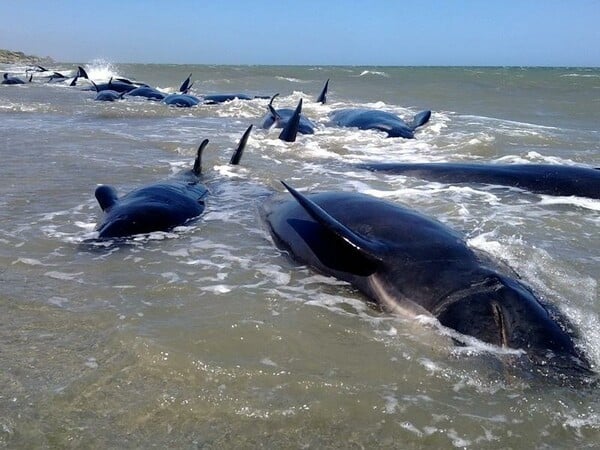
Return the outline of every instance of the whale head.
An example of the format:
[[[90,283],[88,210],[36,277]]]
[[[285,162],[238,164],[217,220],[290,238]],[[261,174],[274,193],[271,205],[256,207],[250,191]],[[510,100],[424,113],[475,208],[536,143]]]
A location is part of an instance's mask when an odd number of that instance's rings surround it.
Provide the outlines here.
[[[573,334],[564,317],[557,311],[555,312],[546,305],[542,305],[532,292],[513,280],[495,275],[482,282],[474,285],[464,293],[456,293],[440,303],[434,313],[441,324],[462,334],[471,336],[483,342],[499,347],[523,351],[523,358],[531,368],[545,376],[592,376],[593,372],[590,363],[575,343]]]

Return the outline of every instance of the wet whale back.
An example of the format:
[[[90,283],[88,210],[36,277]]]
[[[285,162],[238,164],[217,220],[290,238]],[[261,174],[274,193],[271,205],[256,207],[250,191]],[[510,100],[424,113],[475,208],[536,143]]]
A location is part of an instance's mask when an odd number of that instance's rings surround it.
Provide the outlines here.
[[[550,195],[569,196],[573,195],[598,199],[600,195],[600,173],[597,169],[574,166],[543,164],[497,164],[463,163],[371,163],[359,165],[360,167],[374,171],[418,177],[448,183],[478,183],[505,186],[510,186],[528,190],[532,192]]]
[[[387,133],[389,137],[401,137],[410,139],[414,137],[414,129],[425,124],[430,119],[431,111],[424,111],[416,115],[410,125],[396,115],[385,111],[370,109],[345,109],[333,111],[330,115],[332,122],[338,126],[349,127],[355,127],[364,130],[378,130]]]

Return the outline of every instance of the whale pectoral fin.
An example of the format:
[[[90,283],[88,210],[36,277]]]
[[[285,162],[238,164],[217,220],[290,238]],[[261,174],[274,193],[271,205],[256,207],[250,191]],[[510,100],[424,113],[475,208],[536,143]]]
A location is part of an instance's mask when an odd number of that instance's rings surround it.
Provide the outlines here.
[[[274,121],[275,122],[279,123],[282,119],[279,113],[275,110],[271,104],[269,104],[268,107],[270,113],[273,117]]]
[[[271,115],[273,116],[274,122],[279,122],[281,121],[281,117],[278,112],[277,112],[273,106],[273,102],[275,98],[279,96],[279,93],[275,93],[270,99],[269,103],[267,107]]]
[[[301,98],[292,116],[287,123],[280,134],[278,139],[288,142],[295,142],[299,127],[301,111],[302,111],[302,100]]]
[[[250,125],[244,133],[240,140],[237,148],[233,154],[230,161],[230,165],[238,165],[241,159],[244,150],[251,132],[253,125]]]
[[[343,272],[363,277],[367,277],[377,271],[378,264],[367,257],[359,250],[349,245],[344,241],[332,235],[330,231],[319,223],[312,220],[307,220],[291,218],[287,220],[288,225],[298,234],[312,253],[327,270]]]
[[[412,130],[414,130],[419,127],[422,126],[427,123],[430,119],[431,115],[431,111],[429,110],[425,110],[415,115],[409,126]]]
[[[337,240],[341,247],[345,247],[348,252],[351,252],[358,257],[357,264],[366,264],[371,268],[376,267],[383,261],[384,249],[380,244],[363,237],[350,229],[329,214],[317,204],[282,181],[282,183],[291,194],[312,218],[326,230],[331,236]]]
[[[328,84],[330,80],[328,78],[321,92],[316,101],[317,102],[323,104],[327,103],[326,102],[326,97],[328,89]]]
[[[270,99],[268,106],[272,106],[274,99],[278,97],[281,94],[277,93],[273,95]]]
[[[105,185],[101,185],[96,188],[95,192],[95,196],[102,210],[106,212],[115,205],[118,201],[118,195],[116,190],[111,186]]]

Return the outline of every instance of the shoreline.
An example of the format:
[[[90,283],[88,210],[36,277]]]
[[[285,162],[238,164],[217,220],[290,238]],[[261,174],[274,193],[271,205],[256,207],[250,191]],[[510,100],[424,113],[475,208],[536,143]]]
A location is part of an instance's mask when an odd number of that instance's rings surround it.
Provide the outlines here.
[[[52,63],[55,61],[50,57],[48,56],[44,57],[40,57],[35,55],[27,55],[20,51],[13,51],[5,49],[0,49],[0,64],[33,64],[48,63]]]

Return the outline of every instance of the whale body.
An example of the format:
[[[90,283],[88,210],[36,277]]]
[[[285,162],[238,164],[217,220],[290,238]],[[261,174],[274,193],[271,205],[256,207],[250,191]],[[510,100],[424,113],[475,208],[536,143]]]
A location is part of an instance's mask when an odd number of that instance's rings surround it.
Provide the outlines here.
[[[423,111],[414,116],[409,124],[396,115],[389,112],[373,109],[357,108],[336,110],[330,113],[330,120],[336,125],[346,127],[358,128],[362,130],[376,130],[385,132],[390,137],[401,137],[409,139],[414,138],[414,133],[417,128],[425,124],[429,121],[431,114],[429,110]]]
[[[417,177],[447,183],[477,183],[515,187],[536,193],[559,196],[579,196],[600,199],[600,168],[593,168],[548,164],[494,164],[472,163],[371,163],[358,166],[373,171]]]
[[[281,128],[289,130],[282,132],[283,137],[288,136],[285,140],[280,135],[281,140],[294,141],[297,133],[304,134],[314,134],[314,124],[301,113],[302,103],[302,98],[295,109],[284,108],[280,109],[276,109],[272,106],[273,100],[280,94],[275,94],[268,105],[268,112],[263,118],[261,124],[261,128],[265,129],[276,128]],[[294,137],[290,139],[291,135]]]
[[[510,271],[486,254],[470,248],[460,234],[437,221],[409,208],[359,193],[331,192],[304,195],[286,185],[293,198],[276,198],[262,205],[261,214],[277,246],[286,251],[295,259],[319,272],[351,283],[383,310],[431,316],[444,326],[460,334],[453,338],[460,342],[460,336],[471,337],[492,345],[525,351],[520,358],[541,373],[559,373],[566,376],[588,377],[592,374],[590,362],[574,343],[573,336],[566,331],[566,319],[546,305]]]
[[[105,215],[103,219],[96,228],[100,239],[114,238],[121,238],[158,231],[169,231],[176,227],[190,223],[199,217],[204,210],[205,206],[204,200],[208,193],[208,189],[201,182],[201,163],[202,153],[209,142],[206,138],[198,148],[197,155],[192,169],[183,171],[167,179],[140,187],[119,198],[116,190],[113,186],[101,185],[95,189],[95,196]],[[231,164],[238,164],[248,139],[252,126],[250,126],[243,135],[231,159]]]

